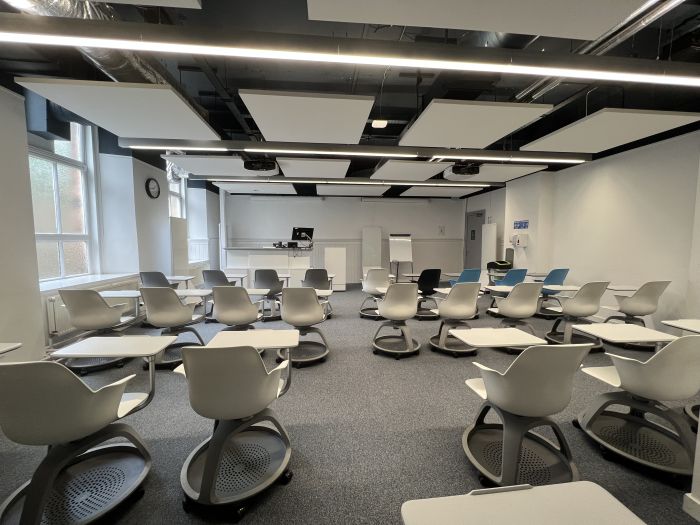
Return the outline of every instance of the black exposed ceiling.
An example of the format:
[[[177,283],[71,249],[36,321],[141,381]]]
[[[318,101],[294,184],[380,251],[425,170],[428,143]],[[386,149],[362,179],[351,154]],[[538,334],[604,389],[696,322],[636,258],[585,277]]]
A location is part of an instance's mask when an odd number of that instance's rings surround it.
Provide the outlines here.
[[[237,93],[238,89],[263,89],[370,95],[376,98],[370,117],[391,120],[385,129],[373,129],[368,121],[361,140],[363,144],[396,145],[401,135],[433,98],[472,100],[512,101],[518,92],[533,82],[535,78],[447,72],[414,71],[346,66],[181,56],[171,56],[161,60],[183,89],[206,110],[210,122],[223,138],[259,140],[263,138]],[[238,30],[378,40],[436,43],[452,47],[497,47],[534,50],[558,56],[571,52],[583,42],[556,38],[474,31],[309,21],[305,0],[203,0],[203,10],[142,7],[113,4],[122,20],[182,26],[184,32],[188,26],[224,27],[233,33]],[[700,97],[695,89],[653,86],[592,84],[577,82],[565,82],[535,101],[555,105],[555,110],[537,122],[493,144],[491,148],[512,150],[603,107],[617,107],[688,111],[700,111]],[[608,53],[613,56],[694,62],[700,62],[700,1],[685,2]],[[105,79],[104,75],[88,64],[76,50],[4,44],[0,49],[0,79],[6,86],[14,75],[45,75],[89,79]],[[347,176],[370,176],[377,160],[353,159]],[[299,194],[316,194],[313,185],[297,185]],[[0,11],[14,11],[0,0]],[[401,188],[391,188],[386,195],[400,192]]]

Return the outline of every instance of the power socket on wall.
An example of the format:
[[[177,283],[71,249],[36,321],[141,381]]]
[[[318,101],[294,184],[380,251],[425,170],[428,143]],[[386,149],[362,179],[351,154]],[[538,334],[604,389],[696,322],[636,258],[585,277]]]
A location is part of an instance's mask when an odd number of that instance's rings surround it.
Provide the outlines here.
[[[445,226],[441,225],[438,228],[440,237],[441,236],[445,236]]]

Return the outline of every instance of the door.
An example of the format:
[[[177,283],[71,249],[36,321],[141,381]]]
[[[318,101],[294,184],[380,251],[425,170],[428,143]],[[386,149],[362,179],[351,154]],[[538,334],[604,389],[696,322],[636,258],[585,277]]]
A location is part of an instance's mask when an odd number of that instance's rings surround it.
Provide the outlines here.
[[[466,216],[465,243],[464,268],[481,268],[482,227],[485,223],[485,210],[468,212]]]

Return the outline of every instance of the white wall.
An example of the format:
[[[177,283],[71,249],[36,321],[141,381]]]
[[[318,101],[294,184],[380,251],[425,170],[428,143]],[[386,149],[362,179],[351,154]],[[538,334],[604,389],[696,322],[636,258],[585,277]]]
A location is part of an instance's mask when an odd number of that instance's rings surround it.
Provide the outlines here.
[[[99,239],[102,273],[134,273],[139,271],[138,244],[134,199],[133,170],[133,161],[132,157],[104,154],[99,155],[99,180],[97,193],[99,221],[101,228]]]
[[[28,162],[27,134],[25,121],[24,102],[22,97],[0,87],[0,157],[2,161],[2,189],[0,193],[0,244],[3,248],[0,252],[0,266],[4,275],[0,305],[0,342],[22,342],[23,348],[5,356],[4,360],[23,360],[38,359],[44,356],[44,326],[43,311],[39,289],[38,268],[34,232],[33,214]]]
[[[389,233],[411,233],[413,238],[414,269],[418,271],[427,267],[439,267],[446,271],[460,271],[462,267],[465,204],[463,200],[433,199],[408,199],[401,201],[397,199],[369,202],[362,202],[361,198],[279,197],[257,197],[228,195],[226,199],[227,238],[229,242],[289,240],[293,226],[314,227],[315,248],[312,262],[313,266],[322,266],[323,248],[327,246],[345,246],[348,254],[348,282],[358,282],[361,278],[361,234],[363,226],[381,226],[384,240],[383,255],[384,265],[389,265],[388,239]],[[440,233],[440,226],[444,227],[444,234]]]
[[[172,273],[172,258],[167,177],[164,171],[136,159],[132,159],[135,214],[138,237],[138,244],[139,266],[141,271],[161,271],[167,275]],[[145,183],[148,178],[155,178],[160,183],[161,193],[157,199],[150,199],[145,190]]]
[[[472,197],[467,197],[466,202],[466,211],[469,212],[485,210],[486,224],[496,223],[497,227],[497,254],[499,259],[503,259],[504,248],[505,210],[506,202],[506,187],[493,191]]]
[[[697,235],[694,225],[698,217],[698,179],[700,160],[700,133],[696,132],[559,172],[555,177],[554,191],[552,265],[572,267],[571,279],[576,282],[592,280],[610,280],[618,283],[638,285],[645,281],[668,279],[674,281],[664,295],[655,319],[665,319],[698,314],[697,281],[698,258],[690,273],[691,245],[698,254]],[[694,303],[693,312],[686,308]],[[607,304],[616,304],[610,297]]]
[[[206,200],[207,218],[208,246],[210,268],[219,268],[220,263],[219,250],[219,234],[220,212],[219,195],[209,190],[205,191]]]

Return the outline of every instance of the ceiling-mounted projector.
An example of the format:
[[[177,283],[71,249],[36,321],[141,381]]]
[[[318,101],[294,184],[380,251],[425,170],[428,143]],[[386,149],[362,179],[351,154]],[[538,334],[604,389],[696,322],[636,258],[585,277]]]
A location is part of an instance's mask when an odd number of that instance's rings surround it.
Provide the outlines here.
[[[244,169],[251,171],[270,171],[277,170],[277,164],[274,160],[266,159],[255,159],[251,160],[244,160]]]
[[[443,173],[444,179],[455,181],[459,181],[468,180],[479,174],[480,168],[478,164],[472,163],[457,163],[446,169]]]

